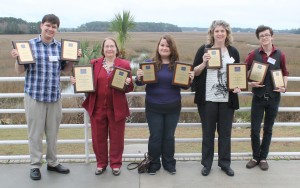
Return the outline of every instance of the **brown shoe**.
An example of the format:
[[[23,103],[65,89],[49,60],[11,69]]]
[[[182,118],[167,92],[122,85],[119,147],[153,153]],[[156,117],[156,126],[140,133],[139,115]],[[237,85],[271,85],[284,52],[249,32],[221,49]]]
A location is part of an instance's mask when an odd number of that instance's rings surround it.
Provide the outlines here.
[[[246,168],[250,169],[253,168],[257,165],[257,161],[255,159],[251,159],[246,165]]]
[[[269,169],[269,166],[266,160],[262,160],[264,161],[260,161],[259,165],[262,171],[263,170],[265,171]]]

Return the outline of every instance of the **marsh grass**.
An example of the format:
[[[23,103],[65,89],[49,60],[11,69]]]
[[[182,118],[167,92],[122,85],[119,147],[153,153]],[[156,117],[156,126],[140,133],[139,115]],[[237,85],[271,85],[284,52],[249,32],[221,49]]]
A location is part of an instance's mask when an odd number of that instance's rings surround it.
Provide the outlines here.
[[[300,70],[300,58],[299,54],[300,46],[300,35],[286,34],[275,34],[274,44],[285,53],[288,65],[290,76],[299,76]],[[130,33],[131,35],[126,46],[127,55],[127,59],[131,59],[137,57],[142,53],[146,53],[149,57],[153,57],[158,40],[164,33],[152,33]],[[175,39],[179,52],[181,61],[192,64],[195,54],[200,46],[206,42],[206,33],[194,32],[189,33],[170,33]],[[35,35],[0,35],[0,77],[20,76],[14,72],[14,65],[15,61],[10,57],[10,52],[12,48],[11,40],[27,40],[37,36]],[[239,50],[242,63],[250,51],[257,48],[258,41],[253,33],[234,33],[234,46]],[[88,33],[59,33],[55,39],[60,40],[61,38],[85,41],[89,41],[90,45],[98,44],[102,44],[103,39],[107,37],[115,37],[114,33],[106,32],[90,32]],[[23,140],[27,139],[27,130],[13,129],[4,129],[0,131],[0,136],[2,140]],[[0,155],[28,154],[28,145],[0,145]],[[189,127],[178,127],[176,133],[176,138],[197,138],[201,137],[201,128]],[[273,137],[296,137],[300,135],[300,127],[274,127]],[[273,142],[270,151],[300,151],[300,144],[297,142]],[[0,82],[0,93],[23,93],[23,82]],[[64,154],[84,153],[84,144],[63,144],[58,146],[58,154]],[[148,128],[137,128],[127,127],[125,134],[126,138],[148,138],[149,135]],[[61,129],[59,135],[59,139],[76,139],[85,137],[82,129]],[[26,124],[25,118],[25,114],[0,114],[0,120],[12,124]],[[201,143],[176,143],[176,152],[201,152]],[[299,122],[299,112],[279,112],[277,119],[278,122]],[[23,99],[0,99],[0,103],[1,109],[12,108],[23,108]],[[249,142],[232,142],[232,152],[248,152],[252,150]],[[62,123],[83,123],[83,114],[64,114]],[[74,98],[63,98],[63,107],[67,108],[72,107],[76,108],[81,107],[82,99]],[[285,106],[300,107],[299,97],[282,97],[281,106]],[[180,122],[199,122],[200,120],[198,113],[181,113]],[[250,128],[233,128],[232,137],[250,137]],[[250,122],[250,112],[236,112],[234,122]],[[144,97],[136,97],[128,100],[131,107],[140,107],[144,106]],[[146,122],[144,113],[133,113],[129,121],[138,122]],[[193,101],[193,97],[182,97],[182,104],[186,107],[195,107]],[[249,107],[251,104],[251,96],[242,96],[240,99],[240,106],[245,106]],[[299,91],[300,86],[300,82],[289,82],[288,87],[288,91]],[[144,91],[144,87],[136,87],[134,91]],[[61,85],[66,88],[66,83]],[[90,150],[92,154],[92,148]]]
[[[300,151],[300,144],[297,142],[272,142],[270,150],[272,152],[296,152]],[[0,145],[0,155],[28,155],[28,144],[22,145]],[[178,127],[176,131],[175,138],[201,138],[202,134],[200,127]],[[85,150],[84,148],[84,144],[58,144],[58,154],[83,154]],[[0,136],[3,140],[27,140],[27,130],[21,130],[17,129],[15,130],[9,129],[11,130],[1,131]],[[300,134],[300,129],[292,127],[275,127],[273,133],[273,137],[295,137]],[[132,128],[134,127],[127,127],[126,129],[125,138],[143,138],[148,139],[149,135],[148,127]],[[201,152],[201,142],[197,143],[176,143],[176,153],[187,153],[192,152],[197,153]],[[60,129],[59,135],[59,139],[84,139],[84,131],[81,129]],[[232,152],[251,152],[251,142],[232,142]],[[250,137],[250,128],[239,128],[237,127],[232,129],[232,137],[237,138],[246,138]],[[90,153],[94,153],[93,152],[92,148],[90,143]],[[217,141],[215,144],[215,151],[217,151]],[[44,151],[46,151],[45,146],[44,147]],[[91,138],[91,135],[88,136]]]

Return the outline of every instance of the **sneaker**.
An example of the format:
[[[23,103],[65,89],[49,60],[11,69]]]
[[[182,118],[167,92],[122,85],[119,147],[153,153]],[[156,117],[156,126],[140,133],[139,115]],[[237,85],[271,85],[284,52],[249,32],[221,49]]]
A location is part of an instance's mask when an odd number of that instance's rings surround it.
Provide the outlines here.
[[[151,168],[148,169],[148,174],[151,175],[155,175],[156,174],[156,170],[155,170]]]
[[[261,160],[259,164],[260,168],[260,169],[265,171],[269,169],[269,166],[266,160],[262,160],[262,162]]]
[[[253,168],[257,165],[257,161],[255,159],[251,159],[246,165],[246,168],[250,169]]]

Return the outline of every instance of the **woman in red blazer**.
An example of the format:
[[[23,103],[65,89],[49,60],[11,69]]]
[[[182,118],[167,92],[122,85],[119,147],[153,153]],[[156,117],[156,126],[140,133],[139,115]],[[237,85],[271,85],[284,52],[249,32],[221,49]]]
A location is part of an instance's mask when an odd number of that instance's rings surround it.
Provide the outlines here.
[[[103,57],[91,60],[93,67],[95,92],[89,93],[82,105],[87,111],[89,113],[91,124],[92,139],[93,149],[96,157],[97,167],[95,174],[99,175],[103,173],[108,165],[108,161],[110,161],[110,166],[114,175],[119,175],[121,171],[120,170],[122,163],[122,157],[124,146],[125,120],[130,114],[128,105],[125,93],[133,91],[132,74],[125,80],[125,91],[115,89],[110,86],[113,76],[114,67],[119,67],[131,71],[130,64],[127,60],[118,58],[119,50],[116,41],[112,38],[106,38],[102,45],[102,53]],[[108,146],[108,136],[110,141]],[[74,79],[72,82],[75,83]]]

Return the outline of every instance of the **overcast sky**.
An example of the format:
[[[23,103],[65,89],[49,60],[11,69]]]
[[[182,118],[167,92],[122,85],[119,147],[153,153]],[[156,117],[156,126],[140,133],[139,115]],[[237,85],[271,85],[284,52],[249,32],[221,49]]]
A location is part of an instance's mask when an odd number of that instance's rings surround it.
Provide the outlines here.
[[[29,22],[35,22],[40,21],[45,14],[52,13],[56,14],[61,20],[61,27],[66,28],[75,28],[85,23],[93,21],[109,21],[114,18],[114,14],[127,10],[131,11],[135,18],[135,22],[160,22],[173,24],[182,27],[196,27],[207,28],[213,20],[220,19],[227,21],[233,27],[250,28],[254,28],[262,24],[270,26],[274,29],[291,29],[300,28],[300,0],[45,0],[1,0],[0,17],[10,17],[21,18]]]

